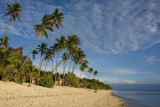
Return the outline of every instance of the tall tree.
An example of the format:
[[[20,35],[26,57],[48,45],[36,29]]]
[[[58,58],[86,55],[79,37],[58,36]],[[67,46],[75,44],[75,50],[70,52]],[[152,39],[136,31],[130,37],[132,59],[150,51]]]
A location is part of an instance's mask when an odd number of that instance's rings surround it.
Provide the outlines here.
[[[31,87],[31,83],[33,79],[33,74],[34,76],[35,71],[39,70],[38,69],[36,66],[28,65],[26,66],[29,73],[29,87]]]
[[[0,72],[6,72],[6,69],[10,67],[15,68],[19,66],[20,64],[21,66],[22,60],[21,62],[20,56],[19,56],[15,54],[10,52],[10,50],[9,50],[5,47],[0,47]]]
[[[3,46],[6,36],[9,26],[11,21],[14,20],[15,22],[16,17],[20,22],[21,20],[20,13],[23,11],[21,9],[22,7],[19,3],[15,3],[11,5],[7,5],[7,9],[5,10],[9,11],[3,16],[7,16],[10,15],[10,20],[7,27],[5,34],[3,38],[2,46]]]
[[[71,35],[73,36],[68,36],[68,40],[66,42],[67,53],[66,58],[67,56],[67,55],[71,55],[72,54],[74,50],[78,50],[78,45],[80,45],[80,39],[76,36],[78,35]],[[57,70],[57,68],[61,63],[63,60],[63,58],[56,66],[53,70],[53,72],[56,68]]]
[[[41,34],[46,40],[48,37],[48,36],[46,32],[46,29],[52,31],[53,31],[52,27],[48,19],[49,17],[46,15],[45,15],[42,20],[42,24],[38,25],[36,25],[35,24],[34,29],[37,34],[37,36],[36,34],[37,39],[34,44],[32,48],[27,56],[27,57],[21,66],[21,69],[26,62],[29,57],[30,54],[34,48],[40,37]],[[40,75],[40,72],[39,73]]]
[[[59,40],[57,37],[55,45],[55,50],[57,54],[57,58],[56,65],[56,67],[58,63],[59,53],[60,52],[61,52],[63,48],[63,51],[66,47],[66,38],[63,36],[61,36]],[[56,83],[56,80],[57,68],[56,69],[55,77],[55,81]],[[55,84],[55,85],[56,85],[57,84]]]
[[[47,62],[49,62],[49,60],[52,60],[52,50],[50,49],[48,49],[46,53],[45,59],[46,63],[45,70],[46,73]]]
[[[63,18],[63,13],[59,12],[59,9],[57,8],[56,8],[54,13],[53,11],[53,15],[49,15],[48,17],[50,17],[48,19],[52,27],[54,28],[54,25],[58,30],[60,25],[61,26],[62,26],[63,28],[62,21],[64,17]],[[47,44],[47,49],[49,44],[49,43],[52,36],[53,31],[52,30]],[[41,66],[42,66],[45,55],[47,51],[45,51],[45,52],[42,59],[40,69],[38,70],[41,70]]]
[[[67,54],[68,53],[64,53],[62,58],[63,58],[63,86],[65,81],[64,80],[65,80],[64,75],[65,77],[65,69],[67,62],[67,61],[69,58]],[[67,56],[67,57],[66,58],[66,56]]]
[[[80,75],[80,79],[81,78],[83,73],[86,69],[87,67],[88,69],[88,64],[87,66],[88,62],[87,60],[84,60],[80,67],[81,72],[82,71]]]
[[[43,58],[41,58],[44,53],[46,49],[46,44],[44,43],[40,43],[42,44],[37,46],[39,47],[37,49],[39,53],[40,51],[40,59],[39,68],[40,70],[41,59]],[[40,74],[40,71],[39,72]]]
[[[85,58],[86,58],[86,54],[85,56],[84,51],[83,52],[81,48],[78,48],[78,50],[74,56],[73,61],[74,59],[74,64],[72,69],[72,73],[74,73],[75,68],[76,70],[77,65],[82,63],[84,57]]]
[[[89,70],[88,71],[89,73],[88,80],[91,74],[92,72],[93,74],[93,68],[89,68]]]
[[[95,77],[98,73],[98,71],[96,71],[93,73],[94,79]]]
[[[11,40],[6,36],[4,41],[4,43],[2,38],[0,38],[0,45],[1,47],[3,42],[3,46],[8,47],[9,45],[8,41]]]
[[[53,68],[54,62],[55,50],[55,46],[51,46],[50,48],[52,51],[52,73],[51,73],[53,76]]]
[[[33,61],[34,59],[35,61],[35,55],[39,53],[38,52],[37,50],[33,50],[32,53],[33,57],[32,55],[32,63]]]

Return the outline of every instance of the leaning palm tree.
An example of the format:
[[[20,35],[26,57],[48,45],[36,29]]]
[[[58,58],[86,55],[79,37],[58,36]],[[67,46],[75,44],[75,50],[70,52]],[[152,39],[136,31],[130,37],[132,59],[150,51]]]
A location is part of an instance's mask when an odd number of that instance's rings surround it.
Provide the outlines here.
[[[55,48],[55,51],[57,55],[57,58],[56,65],[57,67],[59,55],[59,51],[60,53],[61,51],[60,43],[56,43],[54,44]],[[56,79],[57,69],[56,67],[55,77],[55,86],[56,84]],[[53,70],[52,73],[53,75]]]
[[[80,45],[80,39],[76,36],[78,35],[71,35],[73,36],[68,36],[68,40],[66,42],[66,46],[65,46],[67,49],[67,53],[66,58],[69,54],[70,55],[76,50],[78,50],[78,45]],[[53,70],[52,72],[54,72],[55,68],[56,70],[57,68],[61,63],[63,60],[63,58],[56,66]],[[64,58],[65,58],[65,57],[64,56]]]
[[[94,79],[95,77],[98,73],[98,71],[96,71],[93,73]]]
[[[52,27],[49,21],[48,22],[48,17],[49,16],[45,15],[42,20],[42,24],[38,25],[36,25],[35,24],[34,29],[37,34],[37,36],[36,34],[37,39],[29,53],[27,57],[21,66],[21,69],[23,67],[29,57],[30,54],[34,48],[40,37],[41,34],[46,40],[48,37],[46,31],[46,29],[52,31],[53,31]],[[40,70],[39,73],[40,75]]]
[[[52,60],[52,50],[50,49],[48,49],[46,53],[45,59],[46,63],[45,70],[46,73],[47,62],[49,62],[49,60]]]
[[[84,57],[85,58],[86,58],[86,54],[85,56],[84,51],[83,52],[81,48],[78,48],[78,50],[74,56],[73,61],[74,59],[74,64],[72,69],[72,73],[74,73],[74,71],[79,63],[79,66],[82,62]]]
[[[46,44],[44,43],[40,43],[42,44],[37,46],[39,47],[37,49],[39,53],[40,51],[40,60],[39,67],[40,69],[41,59],[43,58],[41,58],[44,53],[46,49]]]
[[[65,79],[64,80],[65,73],[65,69],[67,62],[67,61],[69,58],[67,54],[68,53],[64,53],[62,59],[63,57],[63,84],[64,86],[64,81]],[[66,58],[66,56],[67,56],[67,57]]]
[[[58,63],[59,52],[61,52],[63,48],[63,51],[66,47],[66,38],[63,36],[61,36],[59,40],[58,38],[54,41],[57,43],[55,43],[53,48],[56,53],[57,53],[57,56],[56,67]],[[57,67],[56,69],[56,74],[57,72]],[[53,71],[52,69],[52,73],[53,75]]]
[[[11,5],[7,5],[7,9],[5,10],[9,11],[4,15],[6,16],[10,15],[10,20],[7,27],[5,34],[3,38],[2,46],[3,46],[6,36],[9,26],[11,21],[14,20],[15,22],[16,17],[20,22],[21,20],[20,13],[22,12],[21,8],[23,7],[18,3],[15,3]]]
[[[93,71],[93,68],[89,68],[88,73],[89,71],[89,73],[88,80],[90,76]]]
[[[59,28],[59,24],[62,28],[63,27],[62,22],[62,21],[64,17],[63,18],[63,13],[60,13],[58,8],[57,7],[54,13],[53,11],[53,15],[49,15],[48,18],[49,16],[48,20],[53,28],[54,28],[54,25],[58,30]],[[47,44],[47,49],[49,44],[49,43],[52,36],[53,31],[52,30]],[[45,51],[45,52],[42,59],[41,64],[42,66],[44,58],[47,51]],[[38,69],[41,70],[41,69],[42,68]],[[41,67],[41,66],[40,65],[40,67]]]
[[[37,50],[33,50],[32,53],[33,57],[32,55],[32,63],[33,61],[34,59],[35,61],[35,55],[39,53],[38,52]]]
[[[80,75],[80,79],[81,78],[83,73],[86,69],[87,67],[88,69],[88,64],[87,66],[88,62],[87,60],[84,60],[82,64],[80,66],[80,70],[82,71]]]
[[[55,50],[55,46],[51,46],[50,48],[52,51],[52,73],[50,74],[53,74],[53,68],[54,62]]]

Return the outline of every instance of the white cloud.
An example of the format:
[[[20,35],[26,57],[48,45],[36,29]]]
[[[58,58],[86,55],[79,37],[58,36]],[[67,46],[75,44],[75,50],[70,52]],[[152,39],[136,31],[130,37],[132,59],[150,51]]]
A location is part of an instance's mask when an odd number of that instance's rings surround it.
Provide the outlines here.
[[[81,38],[83,48],[90,52],[105,54],[113,54],[126,53],[129,51],[135,51],[153,46],[154,45],[160,43],[160,38],[158,30],[157,25],[160,21],[160,16],[159,12],[160,8],[158,4],[160,3],[159,1],[146,1],[134,2],[134,0],[114,1],[115,0],[107,1],[102,1],[101,3],[96,1],[87,1],[83,0],[79,1],[72,0],[69,2],[57,5],[56,5],[51,1],[44,2],[40,1],[33,1],[31,0],[23,1],[15,0],[19,2],[23,5],[22,23],[16,21],[16,24],[10,25],[12,26],[11,31],[9,34],[13,33],[16,35],[24,37],[31,38],[36,37],[33,29],[33,25],[40,23],[43,15],[46,14],[51,14],[57,6],[64,14],[64,19],[63,23],[64,27],[58,30],[54,34],[54,38],[63,35],[76,34]],[[0,32],[0,34],[4,33],[4,29],[6,29],[5,25],[9,22],[3,18],[0,22],[0,25],[2,25],[2,29]],[[13,3],[13,1],[0,1],[4,4],[2,8],[6,8],[4,5],[7,3]],[[2,12],[4,13],[4,9]]]
[[[128,75],[133,75],[139,73],[135,71],[130,69],[124,68],[118,68],[116,69],[107,71],[115,74],[122,74],[125,75],[123,74]]]
[[[135,84],[137,82],[133,80],[128,80],[116,78],[110,77],[106,77],[104,78],[99,78],[100,81],[107,83],[118,83],[131,84]]]
[[[111,53],[116,54],[121,53],[125,53],[129,51],[136,51],[140,49],[147,48],[154,45],[155,44],[160,43],[159,39],[160,37],[154,35],[158,34],[157,29],[157,23],[160,22],[160,15],[158,15],[159,7],[156,3],[152,2],[148,3],[153,5],[155,6],[150,6],[146,5],[144,1],[142,2],[124,1],[125,2],[117,1],[116,2],[112,1],[105,2],[102,4],[100,4],[96,2],[88,2],[81,0],[83,1],[75,2],[77,3],[71,2],[72,6],[74,9],[70,14],[68,11],[70,18],[67,22],[67,23],[73,22],[71,24],[67,24],[68,30],[69,31],[75,32],[76,31],[81,38],[84,43],[84,48],[85,48],[92,52],[99,53]],[[144,2],[144,6],[139,5],[143,3]],[[72,28],[72,26],[76,27],[72,29],[69,28]],[[69,4],[66,5],[69,7]],[[64,22],[64,26],[65,24],[66,22]],[[149,41],[154,40],[151,42]]]
[[[156,63],[160,63],[160,58],[158,58],[154,56],[145,56],[144,58],[148,63],[152,64]]]

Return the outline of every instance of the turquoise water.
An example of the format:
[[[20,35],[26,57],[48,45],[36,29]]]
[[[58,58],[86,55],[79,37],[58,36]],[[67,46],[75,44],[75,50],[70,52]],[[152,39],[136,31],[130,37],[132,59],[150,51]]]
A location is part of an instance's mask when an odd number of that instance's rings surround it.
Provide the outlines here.
[[[125,102],[127,102],[127,107],[160,107],[160,91],[118,91],[120,92],[116,92],[112,94],[114,95],[125,98]]]

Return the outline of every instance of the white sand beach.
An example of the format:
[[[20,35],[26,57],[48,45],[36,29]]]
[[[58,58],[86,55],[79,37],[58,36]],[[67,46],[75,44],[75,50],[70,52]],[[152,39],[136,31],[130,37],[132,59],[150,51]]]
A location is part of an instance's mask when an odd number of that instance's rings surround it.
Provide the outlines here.
[[[111,96],[111,91],[102,90],[98,90],[96,94],[94,91],[95,90],[90,90],[86,89],[78,88],[67,87],[57,86],[54,88],[47,88],[39,86],[33,85],[32,83],[32,87],[28,87],[28,85],[27,83],[23,84],[23,85],[12,82],[8,82],[0,81],[0,107],[119,107],[122,103],[119,98],[115,97],[116,96]]]

